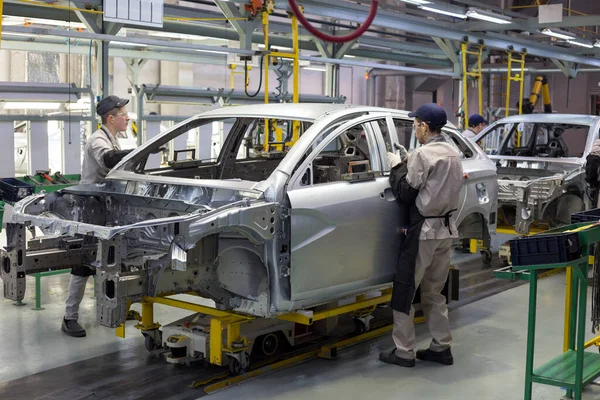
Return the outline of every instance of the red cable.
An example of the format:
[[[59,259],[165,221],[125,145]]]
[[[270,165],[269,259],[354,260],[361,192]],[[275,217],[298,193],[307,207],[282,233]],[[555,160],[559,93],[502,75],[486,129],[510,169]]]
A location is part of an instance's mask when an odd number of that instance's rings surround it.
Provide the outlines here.
[[[294,14],[303,27],[312,34],[318,38],[324,41],[338,43],[343,43],[351,41],[362,35],[370,26],[376,14],[378,5],[378,0],[372,0],[370,11],[364,23],[352,33],[344,36],[336,36],[327,34],[320,31],[310,24],[310,23],[304,16],[300,10],[295,0],[287,0]]]

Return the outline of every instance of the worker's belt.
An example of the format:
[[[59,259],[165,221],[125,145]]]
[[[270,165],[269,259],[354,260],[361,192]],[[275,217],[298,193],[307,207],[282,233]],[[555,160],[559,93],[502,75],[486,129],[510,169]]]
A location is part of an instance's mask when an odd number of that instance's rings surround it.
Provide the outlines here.
[[[443,219],[444,221],[444,226],[448,229],[450,234],[452,235],[452,232],[450,226],[450,216],[451,218],[453,212],[457,210],[458,209],[454,209],[449,211],[445,214],[436,216],[423,216],[424,219]]]

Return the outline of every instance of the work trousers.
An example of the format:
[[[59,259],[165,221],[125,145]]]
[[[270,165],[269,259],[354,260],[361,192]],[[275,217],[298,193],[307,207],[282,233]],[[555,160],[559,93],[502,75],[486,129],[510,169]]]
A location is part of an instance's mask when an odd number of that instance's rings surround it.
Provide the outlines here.
[[[75,275],[71,275],[68,294],[67,296],[66,305],[65,320],[77,320],[79,315],[78,313],[80,304],[83,298],[88,277],[86,276],[84,277]]]
[[[441,293],[445,285],[449,273],[452,239],[430,239],[419,241],[419,247],[415,269],[415,287],[420,287],[420,293],[421,303],[428,328],[432,338],[429,348],[433,351],[440,352],[450,347],[451,337],[446,299]],[[415,354],[414,350],[416,345],[415,330],[413,321],[415,309],[411,306],[410,315],[393,310],[394,327],[392,335],[396,348],[395,355],[407,359],[415,359]]]

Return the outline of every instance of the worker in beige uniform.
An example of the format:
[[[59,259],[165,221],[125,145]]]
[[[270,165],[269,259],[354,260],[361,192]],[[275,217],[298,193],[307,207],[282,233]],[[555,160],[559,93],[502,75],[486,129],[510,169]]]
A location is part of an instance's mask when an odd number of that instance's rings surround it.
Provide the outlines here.
[[[414,118],[415,135],[421,146],[408,154],[402,146],[396,145],[401,154],[387,153],[390,166],[390,184],[408,219],[408,227],[402,243],[393,286],[391,305],[393,311],[394,325],[392,335],[395,346],[391,351],[380,352],[380,361],[407,367],[413,367],[416,359],[451,365],[453,361],[450,345],[452,337],[448,317],[446,299],[442,293],[449,273],[452,241],[459,236],[453,214],[457,210],[464,177],[459,152],[441,136],[441,129],[447,122],[446,112],[436,104],[425,104],[409,115]],[[414,308],[412,304],[417,286],[420,287],[421,303],[432,340],[428,349],[415,350]]]
[[[125,105],[130,101],[113,95],[101,100],[97,105],[96,110],[102,121],[100,129],[93,133],[86,144],[83,159],[81,184],[96,184],[102,182],[110,170],[124,157],[133,150],[122,150],[117,139],[117,134],[127,130],[129,118]],[[73,267],[66,304],[66,310],[61,329],[69,336],[78,337],[86,337],[86,330],[78,324],[78,314],[79,306],[83,298],[88,277],[95,274],[95,270],[85,266]]]

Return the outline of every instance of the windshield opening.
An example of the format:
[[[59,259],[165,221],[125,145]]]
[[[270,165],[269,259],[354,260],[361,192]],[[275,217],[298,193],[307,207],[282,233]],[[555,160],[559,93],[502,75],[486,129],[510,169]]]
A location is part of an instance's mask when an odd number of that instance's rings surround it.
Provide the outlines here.
[[[272,173],[294,144],[313,123],[305,121],[295,121],[286,119],[238,117],[223,119],[199,119],[180,125],[165,133],[157,140],[146,146],[130,160],[120,168],[124,170],[146,175],[167,176],[195,179],[231,179],[255,181],[262,181]]]
[[[488,155],[558,158],[569,157],[583,157],[589,130],[589,125],[578,125],[536,122],[521,123],[515,123],[497,124],[481,137],[479,143]]]

